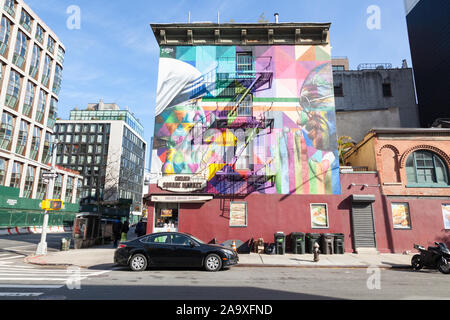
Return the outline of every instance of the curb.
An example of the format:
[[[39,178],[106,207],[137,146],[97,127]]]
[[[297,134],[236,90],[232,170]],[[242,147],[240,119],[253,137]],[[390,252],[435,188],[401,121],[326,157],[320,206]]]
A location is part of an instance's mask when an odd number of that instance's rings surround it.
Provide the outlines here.
[[[2,229],[0,229],[0,235],[11,235],[32,234],[37,234],[42,233],[42,227],[33,226],[31,227],[14,227]],[[56,226],[51,226],[47,228],[47,233],[60,233],[72,231],[72,227]]]
[[[238,264],[231,267],[255,267],[274,268],[278,268],[282,267],[289,268],[317,269],[365,269],[372,268],[376,267],[382,269],[411,269],[411,265],[375,265],[377,266],[371,265],[294,265],[272,264]]]

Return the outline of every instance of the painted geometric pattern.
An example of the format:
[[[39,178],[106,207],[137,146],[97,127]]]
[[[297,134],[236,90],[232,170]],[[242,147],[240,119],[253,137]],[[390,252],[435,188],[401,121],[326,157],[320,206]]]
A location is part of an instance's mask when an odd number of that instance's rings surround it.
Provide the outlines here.
[[[161,48],[153,151],[152,170],[164,174],[195,174],[204,176],[209,181],[205,191],[220,194],[259,193],[276,194],[340,194],[340,188],[332,75],[329,46],[257,46],[253,47],[223,46],[180,46]]]

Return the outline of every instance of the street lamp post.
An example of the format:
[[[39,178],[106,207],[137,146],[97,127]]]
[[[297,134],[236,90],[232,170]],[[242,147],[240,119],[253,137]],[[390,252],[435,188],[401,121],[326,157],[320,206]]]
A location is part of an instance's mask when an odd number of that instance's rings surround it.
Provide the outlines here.
[[[41,239],[36,251],[36,255],[43,255],[47,254],[47,246],[46,237],[49,217],[48,210],[45,210],[42,228]],[[51,173],[56,174],[55,166],[56,162],[56,146],[59,141],[55,139],[53,148],[52,152]],[[47,199],[52,199],[53,197],[54,185],[54,181],[55,177],[49,177],[48,182],[49,180],[47,191]]]

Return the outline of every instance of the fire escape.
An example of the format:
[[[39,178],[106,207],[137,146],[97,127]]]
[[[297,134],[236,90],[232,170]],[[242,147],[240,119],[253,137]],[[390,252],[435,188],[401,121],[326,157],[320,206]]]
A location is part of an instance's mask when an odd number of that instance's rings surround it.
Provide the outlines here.
[[[260,134],[270,134],[274,121],[270,114],[270,108],[256,114],[253,109],[253,99],[254,93],[272,88],[273,73],[271,67],[273,57],[259,57],[257,62],[261,71],[256,71],[255,60],[250,53],[238,53],[236,58],[222,58],[218,60],[219,66],[228,66],[228,68],[218,68],[215,78],[216,97],[224,99],[229,101],[227,107],[217,110],[215,114],[215,121],[212,122],[211,127],[222,129],[243,129],[246,134],[245,139],[235,146],[234,155],[230,161],[220,170],[215,175],[216,183],[220,185],[218,189],[225,194],[246,194],[266,188],[268,182],[273,185],[274,177],[265,175],[265,165],[251,165],[246,169],[239,170],[237,163],[239,159],[243,157],[244,152],[252,151],[247,149],[252,141]]]

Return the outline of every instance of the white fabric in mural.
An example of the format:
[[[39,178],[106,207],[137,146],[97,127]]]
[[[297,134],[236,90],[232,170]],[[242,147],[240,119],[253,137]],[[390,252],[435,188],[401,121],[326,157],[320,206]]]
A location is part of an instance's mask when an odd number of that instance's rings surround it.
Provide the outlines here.
[[[160,58],[159,63],[159,69],[157,89],[157,93],[155,114],[156,116],[162,113],[167,107],[179,104],[192,99],[195,92],[200,93],[204,83],[201,72],[191,65],[180,60],[169,58]]]

